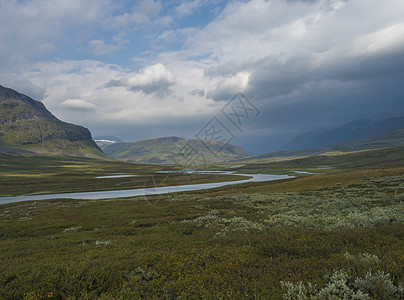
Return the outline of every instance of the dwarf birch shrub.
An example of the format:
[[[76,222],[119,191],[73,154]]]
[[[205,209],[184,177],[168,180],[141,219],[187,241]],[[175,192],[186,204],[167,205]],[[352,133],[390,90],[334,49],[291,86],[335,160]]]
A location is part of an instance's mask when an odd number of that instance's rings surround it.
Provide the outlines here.
[[[67,228],[63,230],[64,233],[74,231],[78,231],[82,230],[82,226],[76,226],[78,227],[73,227]]]
[[[353,282],[352,286],[356,289],[360,290],[365,291],[373,298],[380,299],[403,299],[404,295],[404,290],[403,286],[399,285],[395,285],[392,280],[390,274],[385,274],[384,272],[380,271],[373,273],[369,270],[364,277],[358,278]]]
[[[251,229],[261,230],[273,227],[282,227],[332,230],[366,228],[381,225],[404,222],[404,178],[400,176],[386,176],[378,179],[369,180],[362,185],[357,186],[330,188],[299,193],[244,194],[235,194],[213,197],[200,197],[195,199],[211,200],[235,203],[242,207],[243,211],[253,215],[255,219],[262,220],[253,222],[247,220],[244,216],[231,219],[222,217],[218,211],[213,210],[207,215],[199,217],[193,220],[200,227],[221,227],[225,232],[232,231],[247,231]]]
[[[151,281],[149,280],[155,279],[160,277],[160,274],[154,269],[150,270],[146,270],[143,268],[139,266],[135,269],[136,270],[129,273],[124,274],[125,278],[128,279],[136,278],[140,280]]]
[[[381,264],[380,259],[376,256],[368,253],[353,255],[346,253],[344,258],[348,264],[348,269],[334,270],[324,287],[318,290],[316,286],[309,283],[304,283],[300,281],[296,283],[286,282],[281,282],[282,288],[286,290],[283,295],[283,299],[316,299],[320,300],[331,299],[355,299],[359,300],[372,299],[404,299],[404,289],[402,285],[394,283],[390,275],[378,270],[373,272],[372,269],[378,269]]]
[[[98,246],[107,246],[111,244],[111,241],[110,240],[104,241],[96,240],[95,245]]]
[[[281,284],[282,288],[287,290],[286,291],[283,296],[283,299],[288,300],[290,299],[303,300],[309,299],[315,295],[317,291],[316,286],[309,283],[306,284],[301,281],[300,281],[296,283],[288,282],[283,282],[282,280]]]
[[[231,232],[247,232],[251,230],[255,230],[262,231],[265,227],[264,225],[256,222],[250,221],[243,217],[239,217],[227,218],[219,216],[220,212],[216,210],[212,210],[208,215],[198,217],[191,221],[187,220],[183,220],[182,222],[191,222],[196,223],[198,228],[220,228],[221,230],[217,232],[215,236],[224,236]]]
[[[361,300],[370,299],[368,294],[363,293],[362,291],[353,289],[350,283],[351,278],[345,270],[335,270],[326,286],[321,289],[312,299],[336,299],[334,300],[341,299],[354,299]]]
[[[347,266],[347,268],[353,276],[354,275],[362,275],[366,273],[368,271],[374,271],[374,272],[380,269],[382,265],[382,263],[380,259],[375,255],[367,253],[357,254],[359,255],[353,255],[349,253],[345,253],[344,256],[345,262]]]
[[[331,188],[300,193],[282,193],[239,195],[229,196],[234,202],[252,209],[264,217],[264,224],[268,227],[288,227],[295,228],[300,227],[312,229],[322,228],[327,230],[350,229],[363,228],[392,223],[404,222],[404,180],[402,176],[387,176],[377,180],[369,181],[360,186],[337,188]]]

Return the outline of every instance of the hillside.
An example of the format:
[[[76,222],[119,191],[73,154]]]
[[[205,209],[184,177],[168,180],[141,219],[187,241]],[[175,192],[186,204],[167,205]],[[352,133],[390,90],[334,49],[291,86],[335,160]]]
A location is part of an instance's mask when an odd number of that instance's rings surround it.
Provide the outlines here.
[[[350,122],[331,130],[326,131],[324,130],[312,130],[299,135],[294,138],[284,145],[281,149],[287,151],[292,150],[316,148],[353,142],[361,140],[367,139],[386,134],[395,130],[404,129],[404,117],[394,117],[375,121],[367,119],[357,120]]]
[[[337,145],[309,149],[305,149],[286,151],[272,152],[259,155],[251,156],[236,160],[241,161],[273,159],[291,157],[301,157],[312,156],[326,153],[339,152],[349,152],[367,150],[386,148],[404,146],[404,129],[401,129],[371,138]]]
[[[42,102],[33,99],[14,90],[0,86],[0,153],[11,153],[28,151],[36,153],[49,153],[95,157],[106,157],[101,150],[92,139],[89,130],[84,127],[64,122],[58,119],[48,111]]]
[[[103,149],[106,154],[113,158],[128,161],[142,163],[169,164],[178,163],[183,165],[187,164],[188,160],[196,160],[199,164],[220,162],[243,157],[246,155],[244,151],[240,146],[236,146],[219,142],[210,142],[206,141],[202,142],[196,139],[187,139],[179,137],[163,137],[132,142],[118,143],[113,143]],[[200,155],[193,155],[187,152],[196,150]]]

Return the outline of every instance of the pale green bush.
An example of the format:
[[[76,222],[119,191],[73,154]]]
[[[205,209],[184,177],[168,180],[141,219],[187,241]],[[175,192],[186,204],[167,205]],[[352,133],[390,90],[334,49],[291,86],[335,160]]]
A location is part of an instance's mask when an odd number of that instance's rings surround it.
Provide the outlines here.
[[[349,283],[351,279],[347,272],[343,270],[335,270],[326,286],[321,289],[316,295],[311,298],[314,299],[336,299],[334,300],[343,299],[351,300],[355,299],[359,300],[370,299],[368,294],[361,292],[363,291],[353,289],[350,283]]]
[[[305,284],[301,281],[300,281],[296,283],[288,282],[283,282],[282,280],[281,285],[283,289],[287,289],[282,298],[286,300],[290,299],[303,300],[309,299],[314,296],[317,292],[316,286],[314,284],[314,286],[310,283]]]
[[[230,218],[221,217],[219,211],[215,210],[211,210],[209,214],[205,216],[201,216],[196,218],[192,220],[183,220],[184,223],[189,222],[196,223],[198,228],[219,228],[220,230],[216,233],[215,237],[224,236],[231,232],[247,232],[251,230],[255,230],[262,231],[265,227],[264,225],[256,222],[250,221],[243,217],[237,217],[237,216]]]
[[[139,266],[135,269],[136,270],[129,273],[124,274],[125,278],[129,280],[129,279],[142,280],[148,281],[159,278],[160,276],[160,274],[154,269],[150,270],[146,270],[143,268]]]
[[[379,271],[375,273],[368,271],[364,277],[358,278],[354,281],[352,285],[355,289],[365,291],[373,298],[396,299],[403,299],[404,295],[404,288],[400,285],[395,285],[392,280],[390,274],[386,274],[383,272]]]
[[[96,246],[107,246],[111,244],[111,241],[110,240],[104,241],[97,240],[95,243]]]
[[[78,231],[82,229],[82,226],[76,226],[78,227],[73,227],[64,229],[63,231],[64,233],[74,231]]]
[[[372,299],[404,299],[404,289],[402,285],[394,283],[390,274],[386,274],[381,270],[374,271],[370,270],[380,267],[381,263],[380,259],[376,256],[368,253],[353,255],[346,253],[345,258],[348,264],[348,269],[335,270],[328,280],[324,287],[318,290],[316,286],[309,283],[304,283],[300,281],[296,283],[286,282],[281,282],[281,286],[286,290],[282,299],[305,299],[322,300],[355,299],[359,300]],[[365,272],[364,276],[358,275]]]

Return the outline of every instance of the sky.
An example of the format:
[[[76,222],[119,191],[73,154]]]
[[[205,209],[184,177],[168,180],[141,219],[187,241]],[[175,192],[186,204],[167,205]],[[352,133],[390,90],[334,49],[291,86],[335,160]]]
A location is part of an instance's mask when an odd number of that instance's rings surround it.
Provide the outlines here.
[[[199,0],[184,1],[170,0],[34,0],[30,1],[0,0],[0,85],[12,88],[44,103],[53,114],[64,121],[82,125],[90,129],[93,136],[112,135],[127,141],[166,136],[199,137],[201,132],[216,122],[216,128],[232,137],[231,143],[243,146],[248,154],[258,154],[276,150],[296,135],[315,128],[331,128],[353,120],[366,118],[379,119],[404,115],[404,0],[253,0],[249,1]]]

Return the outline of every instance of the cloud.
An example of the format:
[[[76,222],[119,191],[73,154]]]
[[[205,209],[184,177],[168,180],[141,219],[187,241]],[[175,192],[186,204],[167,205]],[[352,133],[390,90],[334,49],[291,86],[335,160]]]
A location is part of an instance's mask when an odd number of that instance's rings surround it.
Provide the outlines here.
[[[69,110],[85,112],[91,112],[96,110],[96,106],[93,104],[85,101],[81,99],[67,99],[61,103],[61,106]]]
[[[2,46],[0,49],[0,64],[4,68],[8,67],[13,68],[20,64],[25,65],[29,60],[41,57],[57,50],[63,51],[62,45],[76,45],[88,33],[103,27],[109,18],[109,14],[116,9],[110,1],[104,0],[97,1],[91,0],[85,0],[55,1],[51,2],[43,0],[37,0],[35,1],[2,1],[0,11],[0,39]],[[70,47],[68,51],[73,51]]]
[[[205,95],[205,90],[203,89],[194,89],[191,91],[191,95],[197,96],[200,97],[204,97]]]
[[[179,16],[182,17],[190,15],[194,13],[196,9],[198,9],[202,4],[200,0],[195,0],[191,1],[187,1],[181,2],[181,4],[175,8],[176,11]]]
[[[147,94],[139,90],[133,91],[130,86],[107,86],[112,79],[121,78],[132,79],[132,83],[135,87],[147,89],[161,81],[172,82],[174,73],[161,65],[153,65],[138,72],[134,72],[122,67],[93,60],[65,61],[45,62],[37,63],[32,70],[23,70],[24,78],[29,79],[40,87],[42,83],[46,83],[46,95],[43,102],[48,109],[61,120],[85,126],[98,134],[115,130],[125,132],[125,135],[116,133],[116,135],[133,140],[135,135],[144,138],[148,138],[148,132],[155,134],[160,130],[161,135],[172,134],[182,135],[191,134],[212,115],[222,107],[213,101],[197,95],[192,95],[191,90],[195,87],[177,79],[170,87],[171,91],[162,97],[160,90]],[[87,113],[84,119],[82,113]]]
[[[126,87],[133,91],[141,91],[146,94],[150,94],[155,92],[166,93],[168,92],[168,88],[174,84],[176,80],[174,76],[163,64],[159,63],[145,68],[138,73],[130,77],[116,80],[111,80],[107,85],[107,87],[112,87],[117,86]]]
[[[11,81],[6,83],[6,85],[10,88],[14,89],[23,94],[28,95],[35,100],[43,100],[46,95],[46,91],[45,87],[39,87],[33,84],[31,81],[27,80],[14,80],[16,81]]]
[[[207,97],[213,99],[217,101],[226,101],[230,99],[238,92],[244,92],[247,87],[249,82],[249,78],[250,74],[247,72],[240,72],[232,76],[224,79],[218,82],[214,89],[207,92]]]
[[[117,51],[118,50],[122,49],[124,44],[128,43],[128,41],[119,41],[119,43],[115,45],[107,44],[105,44],[103,40],[93,40],[89,41],[88,45],[96,56],[100,56]]]
[[[404,22],[386,27],[371,33],[365,35],[358,38],[354,42],[353,50],[355,54],[360,55],[376,55],[385,53],[398,52],[404,52]]]
[[[126,132],[125,139],[130,140],[131,131],[124,128],[142,128],[142,134],[147,134],[149,126],[154,134],[160,127],[162,136],[168,130],[193,133],[192,129],[219,113],[225,102],[240,90],[261,110],[260,118],[243,130],[260,141],[279,143],[306,129],[335,125],[357,118],[382,118],[404,111],[402,96],[404,89],[400,80],[404,75],[404,34],[404,1],[388,0],[357,0],[353,1],[327,0],[174,1],[141,0],[137,1],[78,0],[50,2],[43,0],[27,1],[3,1],[0,11],[0,82],[7,83],[16,82],[15,87],[43,100],[52,112],[66,120],[83,124],[94,130],[122,130]],[[84,119],[72,109],[92,111]],[[136,130],[132,130],[133,137],[140,133]]]
[[[116,27],[127,27],[133,25],[142,25],[154,23],[159,24],[166,24],[171,22],[171,18],[163,16],[159,16],[163,8],[161,1],[157,0],[141,0],[134,5],[131,12],[126,12],[120,15],[114,17],[113,25]]]

